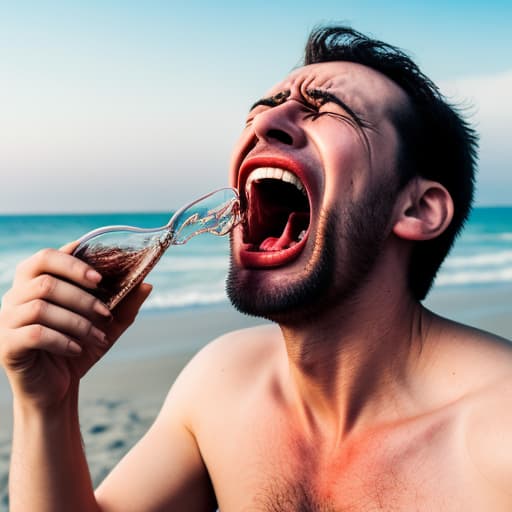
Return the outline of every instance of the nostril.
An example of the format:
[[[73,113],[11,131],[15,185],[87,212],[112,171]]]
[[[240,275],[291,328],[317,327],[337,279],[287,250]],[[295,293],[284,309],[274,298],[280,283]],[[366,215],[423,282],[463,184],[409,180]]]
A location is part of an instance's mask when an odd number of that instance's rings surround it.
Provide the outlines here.
[[[293,144],[293,140],[291,136],[287,133],[281,130],[277,129],[270,129],[267,133],[267,137],[270,138],[274,139],[282,143],[287,145],[291,145]]]

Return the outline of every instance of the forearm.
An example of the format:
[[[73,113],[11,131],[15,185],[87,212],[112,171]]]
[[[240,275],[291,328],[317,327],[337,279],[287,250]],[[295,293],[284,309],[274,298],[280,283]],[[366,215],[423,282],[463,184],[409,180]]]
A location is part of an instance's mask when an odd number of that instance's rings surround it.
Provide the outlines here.
[[[14,399],[14,422],[13,441],[9,488],[11,512],[24,512],[31,510],[42,512],[100,512],[95,500],[90,476],[82,444],[78,416],[78,407],[77,392],[73,392],[57,410],[43,412]]]

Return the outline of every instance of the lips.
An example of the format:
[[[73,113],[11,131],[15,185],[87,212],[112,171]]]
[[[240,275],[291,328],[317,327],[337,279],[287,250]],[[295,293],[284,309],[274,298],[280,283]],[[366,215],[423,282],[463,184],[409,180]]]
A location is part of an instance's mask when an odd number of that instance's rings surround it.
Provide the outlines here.
[[[254,158],[245,162],[239,172],[239,188],[242,200],[242,208],[247,215],[243,230],[243,243],[239,254],[243,266],[255,268],[268,268],[286,265],[296,259],[304,249],[309,234],[310,218],[310,200],[307,186],[302,177],[304,173],[297,164],[286,159],[266,158]]]

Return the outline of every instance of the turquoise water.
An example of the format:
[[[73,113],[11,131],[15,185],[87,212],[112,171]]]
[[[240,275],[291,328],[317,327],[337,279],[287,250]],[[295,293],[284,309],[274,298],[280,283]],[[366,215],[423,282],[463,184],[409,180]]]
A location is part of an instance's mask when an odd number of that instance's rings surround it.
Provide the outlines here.
[[[463,233],[443,266],[436,282],[436,286],[468,286],[485,285],[512,282],[512,207],[497,207],[495,208],[476,208],[473,213]]]
[[[144,307],[147,310],[169,309],[222,303],[227,300],[225,295],[224,286],[225,277],[229,266],[229,237],[219,237],[208,234],[203,234],[192,239],[184,245],[170,247],[147,279],[154,285],[154,291]],[[170,217],[169,213],[124,214],[0,216],[0,293],[3,294],[9,287],[13,277],[16,264],[40,249],[46,247],[59,247],[93,229],[105,225],[132,225],[142,227],[157,227],[166,224]]]
[[[146,310],[158,310],[219,304],[227,301],[224,289],[224,281],[229,265],[229,243],[227,237],[221,238],[210,235],[200,235],[183,246],[172,246],[147,279],[155,286],[152,295],[145,306]],[[464,232],[439,273],[436,283],[437,289],[466,289],[470,287],[493,285],[512,282],[512,207],[475,208]],[[79,237],[86,232],[102,225],[123,224],[150,227],[162,226],[169,220],[169,213],[122,213],[112,214],[0,216],[0,295],[8,289],[17,263],[43,247],[58,247]]]

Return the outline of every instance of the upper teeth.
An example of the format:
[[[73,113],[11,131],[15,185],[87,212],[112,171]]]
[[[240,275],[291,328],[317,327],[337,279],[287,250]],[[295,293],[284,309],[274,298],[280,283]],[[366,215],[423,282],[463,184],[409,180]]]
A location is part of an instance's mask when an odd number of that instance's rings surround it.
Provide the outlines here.
[[[277,179],[292,184],[301,192],[306,196],[306,192],[305,188],[299,179],[292,173],[283,169],[266,167],[264,168],[258,168],[252,171],[247,180],[245,185],[246,193],[249,194],[250,188],[253,182],[262,179]]]

